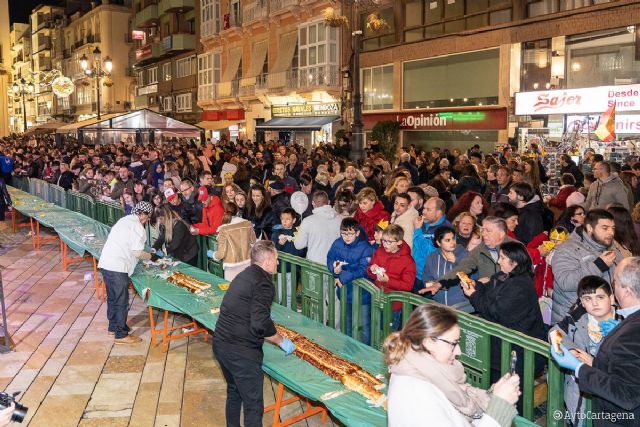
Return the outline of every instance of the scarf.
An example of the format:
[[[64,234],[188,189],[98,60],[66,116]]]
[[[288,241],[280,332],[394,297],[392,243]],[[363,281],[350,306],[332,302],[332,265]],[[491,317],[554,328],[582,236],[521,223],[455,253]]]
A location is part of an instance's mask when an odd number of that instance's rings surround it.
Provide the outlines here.
[[[429,382],[439,389],[449,401],[465,418],[468,424],[471,425],[471,421],[481,417],[488,407],[490,397],[486,391],[473,387],[466,382],[466,376],[463,365],[457,360],[451,365],[438,362],[432,356],[425,352],[418,352],[410,348],[398,364],[390,366],[389,370],[392,374],[409,376]]]

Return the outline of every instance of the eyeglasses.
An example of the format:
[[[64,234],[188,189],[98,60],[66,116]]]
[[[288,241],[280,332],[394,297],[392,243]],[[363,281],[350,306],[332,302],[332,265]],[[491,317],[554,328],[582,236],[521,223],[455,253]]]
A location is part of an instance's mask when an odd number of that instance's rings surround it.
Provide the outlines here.
[[[396,243],[399,241],[397,240],[393,240],[381,239],[381,242],[384,244],[389,244]]]
[[[460,340],[454,341],[450,341],[437,337],[435,339],[443,342],[451,346],[452,350],[453,350],[458,346],[460,345]]]
[[[189,188],[181,189],[180,192],[181,194],[186,192],[192,189],[194,187],[187,187]]]
[[[341,235],[347,237],[355,237],[357,233],[355,232],[340,232]]]

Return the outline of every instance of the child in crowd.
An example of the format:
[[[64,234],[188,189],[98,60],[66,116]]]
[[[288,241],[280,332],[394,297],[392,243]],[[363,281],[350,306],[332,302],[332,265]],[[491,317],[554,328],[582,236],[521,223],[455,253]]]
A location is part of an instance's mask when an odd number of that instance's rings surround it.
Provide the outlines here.
[[[128,189],[124,189],[122,197],[121,195],[121,202],[123,206],[125,215],[128,215],[132,213],[134,207],[136,202],[134,201],[132,192]]]
[[[284,208],[280,214],[280,224],[273,227],[271,239],[274,243],[277,250],[286,253],[300,257],[304,257],[304,250],[299,250],[295,248],[294,241],[294,225],[297,219],[297,213],[291,208]],[[292,283],[291,265],[288,265],[286,269],[286,289],[287,307],[291,307],[291,297],[296,291],[295,287]],[[278,272],[278,286],[277,290],[278,300],[281,300],[282,290],[282,275]],[[301,274],[297,274],[298,279]]]
[[[395,224],[391,224],[383,231],[381,241],[382,245],[374,253],[373,258],[367,270],[369,277],[375,281],[376,286],[383,288],[384,292],[403,291],[410,292],[413,288],[416,276],[416,266],[408,246],[403,242],[404,233],[402,228]],[[393,330],[399,330],[401,325],[402,306],[402,302],[394,302],[392,306],[393,313],[392,326]]]
[[[616,318],[612,289],[608,282],[599,276],[584,276],[578,284],[578,301],[571,312],[564,319],[551,329],[550,334],[557,330],[563,335],[562,344],[574,354],[582,362],[591,366],[593,360],[603,339],[619,322]],[[564,398],[568,413],[572,415],[571,424],[575,427],[581,426],[586,418],[583,398],[580,394],[579,388],[573,375],[566,375]]]
[[[374,240],[371,244],[372,247],[374,251],[378,249],[381,245],[382,235],[384,231],[388,226],[389,222],[385,220],[381,220],[381,221],[377,223],[374,227]]]
[[[435,231],[434,238],[434,242],[438,249],[427,256],[422,277],[424,283],[438,281],[438,279],[458,265],[460,261],[466,257],[468,253],[464,246],[457,244],[455,229],[447,226],[442,226]],[[440,289],[433,297],[433,300],[442,304],[470,313],[474,311],[468,299],[467,299],[457,281],[453,287]],[[419,294],[424,294],[427,289],[423,288],[418,291]]]
[[[373,249],[367,241],[359,238],[361,233],[360,223],[350,216],[342,220],[340,230],[341,237],[334,241],[327,255],[327,267],[334,276],[337,296],[341,298],[341,288],[346,286],[346,333],[359,339],[366,344],[370,344],[370,314],[371,298],[369,292],[361,291],[361,310],[360,323],[362,327],[362,333],[357,335],[352,330],[352,320],[353,280],[366,277],[367,267],[373,254]]]

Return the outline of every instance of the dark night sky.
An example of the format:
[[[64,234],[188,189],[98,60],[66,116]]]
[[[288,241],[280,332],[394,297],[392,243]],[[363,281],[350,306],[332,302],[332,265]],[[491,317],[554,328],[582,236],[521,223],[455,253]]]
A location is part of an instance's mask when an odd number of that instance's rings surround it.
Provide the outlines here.
[[[34,7],[40,4],[58,4],[58,1],[54,0],[9,0],[10,18],[11,23],[16,22],[29,23],[28,18],[32,11]]]

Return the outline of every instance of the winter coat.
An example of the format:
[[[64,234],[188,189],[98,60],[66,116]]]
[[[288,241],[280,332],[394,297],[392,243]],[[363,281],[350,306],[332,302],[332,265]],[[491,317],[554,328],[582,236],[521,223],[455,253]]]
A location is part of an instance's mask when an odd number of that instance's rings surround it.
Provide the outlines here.
[[[557,195],[548,201],[549,206],[555,207],[563,210],[567,208],[566,203],[568,197],[573,193],[577,191],[577,187],[570,185],[566,185],[561,187]]]
[[[427,257],[424,269],[422,273],[422,279],[423,283],[436,281],[442,276],[456,267],[462,260],[468,256],[468,251],[461,245],[457,245],[454,253],[456,261],[453,263],[444,258],[441,249],[436,250]],[[440,289],[433,297],[435,301],[448,306],[452,306],[466,312],[472,312],[473,310],[468,300],[464,294],[460,286],[450,286],[452,287]]]
[[[411,250],[413,246],[414,220],[418,215],[418,213],[413,206],[410,206],[406,212],[398,216],[393,212],[391,216],[390,223],[396,224],[400,226],[403,230],[404,234],[403,239]]]
[[[629,210],[630,209],[628,196],[624,182],[620,179],[616,173],[612,173],[610,176],[604,179],[598,179],[590,185],[584,206],[587,211],[592,209],[599,208],[606,209],[607,205],[614,203],[620,204]]]
[[[307,248],[307,259],[313,261],[326,265],[326,258],[332,244],[340,235],[340,226],[342,219],[330,205],[324,205],[313,210],[313,214],[302,221],[294,243],[297,250]]]
[[[474,176],[463,176],[457,184],[451,187],[451,192],[457,195],[460,195],[471,191],[476,192],[482,194],[484,191],[484,186],[483,182]]]
[[[495,184],[491,183],[486,196],[486,200],[492,205],[494,205],[501,202],[505,203],[509,203],[508,194],[510,190],[511,182],[507,183],[505,186],[501,187],[498,185],[496,180]]]
[[[433,239],[435,232],[440,226],[447,226],[452,227],[452,225],[447,221],[445,215],[432,225],[430,224],[425,224],[419,229],[415,229],[413,233],[413,240],[412,255],[415,262],[417,271],[422,274],[427,256],[436,250],[436,248]]]
[[[223,261],[223,268],[236,265],[245,262],[250,259],[250,254],[251,248],[256,241],[256,236],[253,230],[253,225],[248,221],[234,216],[229,224],[219,225],[217,239],[218,246],[213,259]]]
[[[529,274],[511,275],[498,272],[491,277],[489,282],[485,284],[477,283],[476,290],[469,298],[470,302],[482,318],[499,324],[505,327],[538,339],[545,339],[545,328],[537,297],[534,288],[533,279]],[[491,366],[493,371],[500,371],[501,340],[495,338],[491,340],[492,350]],[[516,372],[522,377],[523,371],[523,351],[521,347],[514,346],[517,356]],[[544,360],[539,356],[535,356],[535,372],[539,372],[544,367]]]
[[[134,181],[132,178],[128,178],[126,182],[119,178],[118,177],[115,184],[112,188],[110,195],[111,198],[115,200],[119,199],[123,194],[125,189],[128,189],[133,195],[134,187]]]
[[[390,217],[389,213],[384,208],[383,204],[378,200],[368,212],[364,212],[358,207],[355,212],[354,217],[363,227],[366,233],[368,240],[370,241],[374,240],[375,225],[379,223],[382,219],[388,221]]]
[[[437,281],[444,287],[450,287],[458,284],[457,272],[463,272],[469,275],[476,273],[478,278],[490,278],[500,270],[497,259],[494,261],[489,248],[483,242],[470,252],[468,256],[464,259],[452,270],[440,277]],[[508,242],[514,240],[506,236],[502,243]],[[497,253],[499,248],[495,248]]]
[[[201,222],[193,225],[194,227],[198,229],[200,235],[208,235],[215,234],[222,223],[222,219],[224,215],[224,209],[219,197],[215,196],[211,196],[211,201],[208,207],[202,207],[202,218]]]
[[[327,269],[345,286],[347,286],[347,301],[350,305],[352,301],[352,281],[359,278],[363,278],[367,277],[367,267],[373,255],[373,249],[369,243],[363,240],[356,240],[352,243],[347,245],[341,237],[334,241],[327,255]],[[334,263],[337,261],[343,261],[347,263],[342,266],[342,270],[340,274],[334,273]],[[369,305],[372,298],[368,292],[362,291],[362,304]],[[335,289],[339,297],[340,295],[339,289]]]
[[[0,178],[0,204],[4,205],[5,206],[12,206],[12,200],[8,192],[4,179]]]
[[[166,231],[162,224],[159,228],[159,234],[153,246],[153,248],[157,250],[161,249],[163,245],[166,246],[166,254],[171,256],[183,262],[188,263],[192,262],[198,255],[199,248],[196,237],[191,234],[187,225],[182,221],[176,220],[173,226],[171,242],[166,242],[165,237]]]
[[[416,265],[411,256],[411,252],[406,244],[402,244],[396,253],[389,253],[382,247],[376,250],[367,269],[367,274],[374,282],[376,286],[383,288],[384,292],[402,291],[409,292],[412,290],[416,275]],[[380,282],[377,277],[371,270],[371,265],[376,265],[385,269],[385,272],[388,277],[388,282]],[[394,312],[402,309],[402,302],[393,302],[392,308]]]
[[[534,266],[534,280],[536,292],[539,298],[543,296],[545,288],[548,289],[553,289],[553,272],[551,267],[547,262],[547,258],[551,259],[555,255],[555,251],[552,251],[548,257],[542,257],[538,249],[538,248],[544,241],[549,240],[548,235],[544,232],[534,237],[534,238],[527,246],[527,250]]]
[[[521,208],[519,208],[518,224],[515,229],[515,233],[519,241],[527,245],[535,236],[544,231],[544,207],[539,197],[537,195]]]
[[[563,174],[568,173],[574,176],[576,182],[575,184],[579,189],[583,184],[584,176],[582,172],[571,158],[566,166],[562,166],[560,172],[560,176]]]
[[[272,197],[271,202],[271,207],[273,214],[273,219],[275,224],[280,224],[280,215],[283,210],[288,207],[291,207],[290,200],[290,194],[286,192],[281,193],[276,195]]]
[[[267,206],[264,210],[259,218],[255,213],[248,218],[253,224],[255,234],[258,239],[268,239],[271,235],[273,227],[278,222],[275,217],[271,206]]]
[[[555,250],[555,254],[551,260],[551,265],[554,275],[554,291],[552,297],[552,322],[559,322],[569,313],[570,309],[578,300],[577,294],[578,282],[587,275],[594,275],[604,278],[607,282],[611,283],[616,265],[610,268],[598,257],[606,250],[613,250],[616,254],[616,264],[622,261],[622,255],[615,245],[609,248],[596,242],[590,238],[583,227],[577,227],[570,236],[568,240]]]
[[[273,227],[271,236],[271,240],[274,244],[276,248],[279,252],[283,252],[289,254],[300,257],[305,257],[305,250],[299,250],[295,247],[294,242],[294,234],[297,231],[293,228],[289,229],[285,229],[279,224]],[[287,240],[282,246],[279,242],[279,235],[291,236],[292,240]],[[287,264],[286,268],[286,272],[289,273],[291,272],[291,265]],[[300,271],[299,267],[297,271]]]

